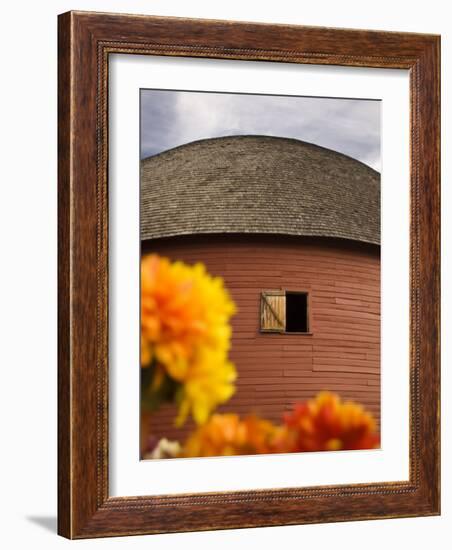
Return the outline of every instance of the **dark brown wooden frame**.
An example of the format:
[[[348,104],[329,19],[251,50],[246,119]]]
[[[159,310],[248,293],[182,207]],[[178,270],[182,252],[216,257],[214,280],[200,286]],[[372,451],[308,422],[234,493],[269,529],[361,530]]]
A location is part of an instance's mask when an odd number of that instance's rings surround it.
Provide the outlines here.
[[[429,515],[440,514],[439,419],[439,180],[440,176],[439,113],[440,37],[431,35],[322,28],[80,12],[70,12],[59,16],[59,165],[59,247],[58,388],[59,410],[58,531],[63,537],[76,538],[247,527]],[[179,56],[409,69],[410,75],[411,132],[410,324],[410,481],[385,483],[147,497],[110,497],[108,493],[108,244],[107,114],[108,60],[111,53]]]

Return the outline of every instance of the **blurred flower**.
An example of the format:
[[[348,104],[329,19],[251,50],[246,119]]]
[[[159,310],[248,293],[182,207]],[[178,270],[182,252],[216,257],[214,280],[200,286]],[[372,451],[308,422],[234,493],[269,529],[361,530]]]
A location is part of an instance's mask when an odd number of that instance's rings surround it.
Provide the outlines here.
[[[142,259],[141,272],[141,365],[152,370],[151,380],[145,389],[155,396],[160,392],[167,399],[174,397],[179,405],[178,424],[182,424],[190,413],[198,424],[205,422],[215,407],[229,399],[234,392],[235,368],[227,359],[230,344],[231,330],[229,319],[235,312],[235,306],[224,286],[222,278],[210,276],[201,262],[191,267],[179,261],[172,263],[167,259],[152,254]]]
[[[207,422],[190,434],[178,452],[177,457],[202,457],[319,451],[370,449],[378,447],[379,439],[374,419],[361,405],[350,401],[343,402],[337,394],[322,392],[315,398],[297,405],[292,413],[286,415],[281,426],[253,415],[241,419],[238,415],[233,413],[212,415]]]
[[[205,347],[200,349],[195,353],[188,369],[184,384],[176,395],[179,406],[179,414],[176,420],[176,425],[182,425],[190,413],[198,425],[206,422],[211,412],[220,404],[225,402],[231,398],[235,391],[234,382],[236,378],[236,371],[234,365],[226,360],[225,352]]]
[[[175,441],[171,441],[165,438],[161,438],[156,444],[152,450],[147,453],[143,455],[143,459],[153,459],[174,458],[178,457],[180,453],[181,448],[179,442]]]
[[[373,449],[379,446],[379,437],[376,431],[376,424],[371,414],[366,411],[361,405],[350,401],[343,402],[338,395],[327,392],[321,392],[313,399],[297,405],[292,413],[286,415],[284,419],[285,427],[280,433],[275,442],[275,452],[291,452],[337,450]]]
[[[254,416],[249,416],[241,420],[237,414],[214,414],[207,423],[200,427],[189,436],[182,449],[181,456],[192,457],[224,456],[233,455],[260,454],[272,452],[272,442],[280,428],[267,421]]]

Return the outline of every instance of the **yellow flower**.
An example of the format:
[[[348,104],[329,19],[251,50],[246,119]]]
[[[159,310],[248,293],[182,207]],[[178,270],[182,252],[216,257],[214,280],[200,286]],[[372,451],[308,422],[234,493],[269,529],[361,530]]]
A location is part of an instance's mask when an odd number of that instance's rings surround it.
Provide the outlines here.
[[[234,391],[235,367],[226,360],[230,345],[231,330],[228,319],[235,313],[235,306],[226,290],[220,277],[212,277],[207,273],[204,265],[199,263],[191,267],[181,262],[171,263],[168,259],[153,255],[142,258],[141,278],[141,366],[154,368],[153,391],[157,390],[167,376],[180,385],[176,394],[180,407],[177,422],[182,424],[190,412],[197,423],[205,422],[216,406],[230,398]]]
[[[184,384],[178,396],[180,404],[178,417],[176,421],[177,425],[182,425],[190,412],[198,425],[206,422],[210,414],[218,404],[226,402],[233,394],[235,390],[234,383],[237,375],[234,365],[226,360],[225,354],[221,351],[206,347],[200,349],[189,366]]]
[[[237,414],[214,414],[207,423],[200,427],[190,435],[183,446],[181,456],[192,457],[224,456],[268,453],[272,451],[272,443],[280,428],[267,421],[254,416],[249,416],[241,420]]]
[[[322,391],[316,398],[297,404],[293,412],[286,416],[281,426],[255,416],[249,416],[242,419],[236,414],[213,414],[207,423],[197,428],[185,441],[180,456],[191,457],[199,457],[256,454],[301,452],[310,451],[324,451],[362,449],[370,449],[378,447],[379,439],[374,419],[361,405],[350,401],[344,402],[336,394]]]

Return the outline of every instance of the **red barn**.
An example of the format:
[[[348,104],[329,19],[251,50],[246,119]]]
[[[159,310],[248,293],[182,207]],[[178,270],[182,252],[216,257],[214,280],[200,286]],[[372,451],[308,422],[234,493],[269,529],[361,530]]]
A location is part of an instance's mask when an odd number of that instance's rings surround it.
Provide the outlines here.
[[[233,136],[193,142],[143,160],[141,172],[141,231],[142,253],[155,252],[171,259],[194,263],[202,260],[211,274],[222,276],[239,310],[232,322],[233,332],[230,357],[238,370],[237,391],[230,401],[219,408],[219,412],[256,413],[275,422],[296,402],[311,397],[325,389],[361,403],[379,420],[380,412],[380,174],[363,163],[331,150],[298,140],[265,136]],[[182,430],[173,427],[175,408],[166,405],[154,415],[153,431],[157,436],[181,439],[191,426],[189,422]]]

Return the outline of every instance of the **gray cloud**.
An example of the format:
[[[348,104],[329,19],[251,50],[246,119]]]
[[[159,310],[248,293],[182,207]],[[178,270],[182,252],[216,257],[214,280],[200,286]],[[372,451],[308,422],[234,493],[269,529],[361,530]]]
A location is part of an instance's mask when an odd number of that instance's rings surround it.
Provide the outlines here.
[[[153,90],[141,90],[141,157],[145,158],[176,146],[199,139],[239,134],[252,134],[290,137],[314,143],[346,154],[380,170],[380,101],[368,100],[257,95]]]

